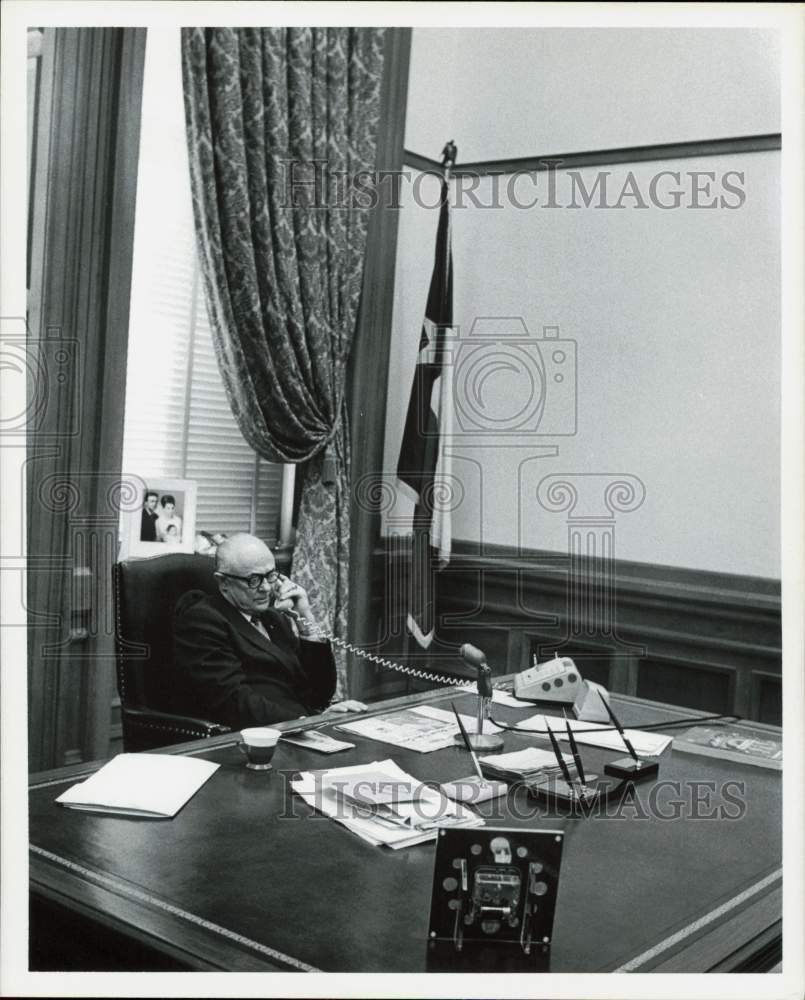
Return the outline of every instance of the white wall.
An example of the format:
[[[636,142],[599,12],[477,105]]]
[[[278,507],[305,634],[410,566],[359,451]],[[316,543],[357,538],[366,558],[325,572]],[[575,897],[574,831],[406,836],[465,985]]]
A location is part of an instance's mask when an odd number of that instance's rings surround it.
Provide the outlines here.
[[[489,178],[473,193],[481,208],[454,190],[453,239],[455,274],[455,319],[464,345],[478,316],[520,316],[533,336],[552,325],[577,344],[578,433],[568,437],[546,437],[524,432],[488,446],[483,434],[456,436],[453,450],[465,497],[454,514],[454,538],[566,551],[566,515],[546,511],[535,501],[536,484],[553,473],[631,474],[645,483],[646,498],[639,510],[619,516],[616,532],[617,555],[625,559],[762,576],[779,576],[779,282],[778,153],[768,152],[605,167],[613,204],[630,171],[649,208],[635,208],[635,198],[624,198],[622,208],[516,208],[500,180],[497,195]],[[438,195],[433,178],[405,185],[398,246],[393,337],[387,413],[385,472],[393,477],[430,273],[437,213],[413,201],[432,205]],[[523,390],[522,373],[496,372],[484,385],[487,400],[500,417]],[[649,202],[651,178],[660,170],[680,171],[681,207],[664,210]],[[716,187],[735,208],[693,208],[691,172],[716,172]],[[519,58],[507,62],[510,73],[478,84],[487,94],[527,85],[521,69],[519,81],[511,77],[512,65],[526,65],[523,38]],[[521,179],[514,191],[521,200],[544,199],[546,175]],[[386,530],[405,525],[410,507],[399,499]],[[557,202],[568,206],[572,195],[567,174],[557,175]],[[739,197],[718,186],[725,171],[739,171]],[[534,460],[538,444],[558,445],[558,456]],[[589,190],[595,181],[596,167],[578,173]],[[776,124],[767,116],[756,128],[772,132]],[[666,177],[658,193],[667,200],[672,183]],[[512,152],[484,149],[488,158]],[[464,386],[459,377],[454,384],[459,398]],[[412,80],[412,101],[420,90]]]
[[[454,137],[462,162],[778,132],[780,128],[778,41],[775,32],[743,29],[438,29],[416,28],[413,35],[405,148],[437,159],[446,140]]]

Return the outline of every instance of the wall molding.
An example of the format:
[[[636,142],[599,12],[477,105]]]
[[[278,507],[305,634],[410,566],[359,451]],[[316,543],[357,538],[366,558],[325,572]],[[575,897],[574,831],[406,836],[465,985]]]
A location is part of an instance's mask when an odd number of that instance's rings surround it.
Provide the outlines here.
[[[551,167],[560,170],[629,163],[780,150],[782,146],[781,132],[764,134],[595,150],[550,154],[459,163],[452,169],[453,178],[524,173],[546,171]],[[404,150],[404,165],[425,172],[432,172],[441,177],[443,172],[440,162],[410,150]]]

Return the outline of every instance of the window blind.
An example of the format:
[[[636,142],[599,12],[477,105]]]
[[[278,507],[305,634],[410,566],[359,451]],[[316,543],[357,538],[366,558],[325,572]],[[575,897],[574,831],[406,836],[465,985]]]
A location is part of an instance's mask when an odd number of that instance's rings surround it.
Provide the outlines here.
[[[196,254],[183,111],[178,38],[149,33],[146,53],[133,265],[125,410],[123,472],[148,478],[184,478],[197,482],[196,531],[251,531],[272,545],[277,541],[283,466],[260,459],[243,438],[232,415],[216,361]]]

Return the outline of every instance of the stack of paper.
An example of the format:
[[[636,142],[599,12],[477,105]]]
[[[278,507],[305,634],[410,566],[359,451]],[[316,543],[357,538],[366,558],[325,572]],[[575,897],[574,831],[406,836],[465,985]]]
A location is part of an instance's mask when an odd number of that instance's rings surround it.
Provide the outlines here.
[[[628,752],[618,731],[610,725],[572,719],[568,721],[577,743],[600,747],[618,752]],[[668,735],[625,728],[624,732],[638,754],[653,756],[661,754],[672,741],[673,737]],[[516,726],[523,731],[547,734],[549,726],[556,738],[568,739],[565,719],[538,714],[519,721]]]
[[[84,781],[72,786],[55,800],[63,805],[78,810],[155,818],[172,818],[211,776],[220,765],[202,759],[164,754],[148,754],[124,753],[117,756]]]
[[[479,759],[483,772],[497,778],[503,778],[510,781],[522,780],[540,774],[561,776],[561,772],[555,755],[552,750],[545,750],[534,747],[529,747],[517,751],[490,755]],[[562,754],[563,758],[571,773],[575,773],[575,764],[571,754]]]
[[[334,819],[369,843],[398,849],[435,839],[438,828],[445,826],[475,827],[484,825],[483,820],[466,806],[449,800],[436,788],[422,783],[405,772],[389,759],[370,763],[316,772],[303,772],[291,782],[292,788],[313,808]]]

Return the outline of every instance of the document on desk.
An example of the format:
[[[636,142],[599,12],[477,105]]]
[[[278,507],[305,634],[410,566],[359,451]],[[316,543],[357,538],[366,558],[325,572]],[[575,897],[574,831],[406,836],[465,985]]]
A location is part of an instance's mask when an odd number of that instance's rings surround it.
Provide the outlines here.
[[[459,729],[454,714],[450,711],[428,706],[421,706],[387,714],[338,724],[338,729],[381,742],[418,752],[426,753],[452,746]],[[468,732],[475,732],[475,717],[461,715],[461,720]]]
[[[674,741],[674,751],[711,756],[739,763],[744,763],[780,771],[783,761],[783,750],[781,741],[772,739],[768,731],[743,725],[732,727],[713,727],[697,726],[689,729],[677,736]]]
[[[581,743],[620,752],[627,751],[620,734],[609,725],[570,719],[568,721],[577,743]],[[673,737],[665,734],[625,728],[625,733],[637,753],[647,756],[658,756],[671,744]],[[548,725],[558,739],[568,739],[565,719],[538,714],[517,722],[518,729],[537,734],[547,734]]]
[[[62,805],[77,810],[147,818],[172,818],[211,776],[220,765],[198,758],[164,754],[124,753],[118,755],[85,780],[72,786],[55,800]]]
[[[281,740],[319,752],[328,754],[354,748],[355,744],[349,742],[337,740],[326,734],[313,730],[296,732],[282,734]]]
[[[533,746],[512,752],[500,753],[479,758],[483,772],[497,778],[502,778],[508,781],[516,781],[542,774],[562,776],[560,768],[553,750],[544,750]],[[571,769],[575,768],[574,759],[571,754],[562,754],[565,764]]]
[[[534,704],[530,701],[526,701],[516,698],[512,693],[498,689],[494,689],[492,698],[493,704],[497,704],[509,707],[520,708],[533,708]]]
[[[322,771],[303,772],[291,781],[291,787],[308,805],[331,818],[374,846],[383,845],[398,849],[435,839],[439,828],[443,826],[475,827],[484,825],[484,821],[466,806],[446,798],[436,787],[424,784],[405,772],[394,761],[386,760]]]

